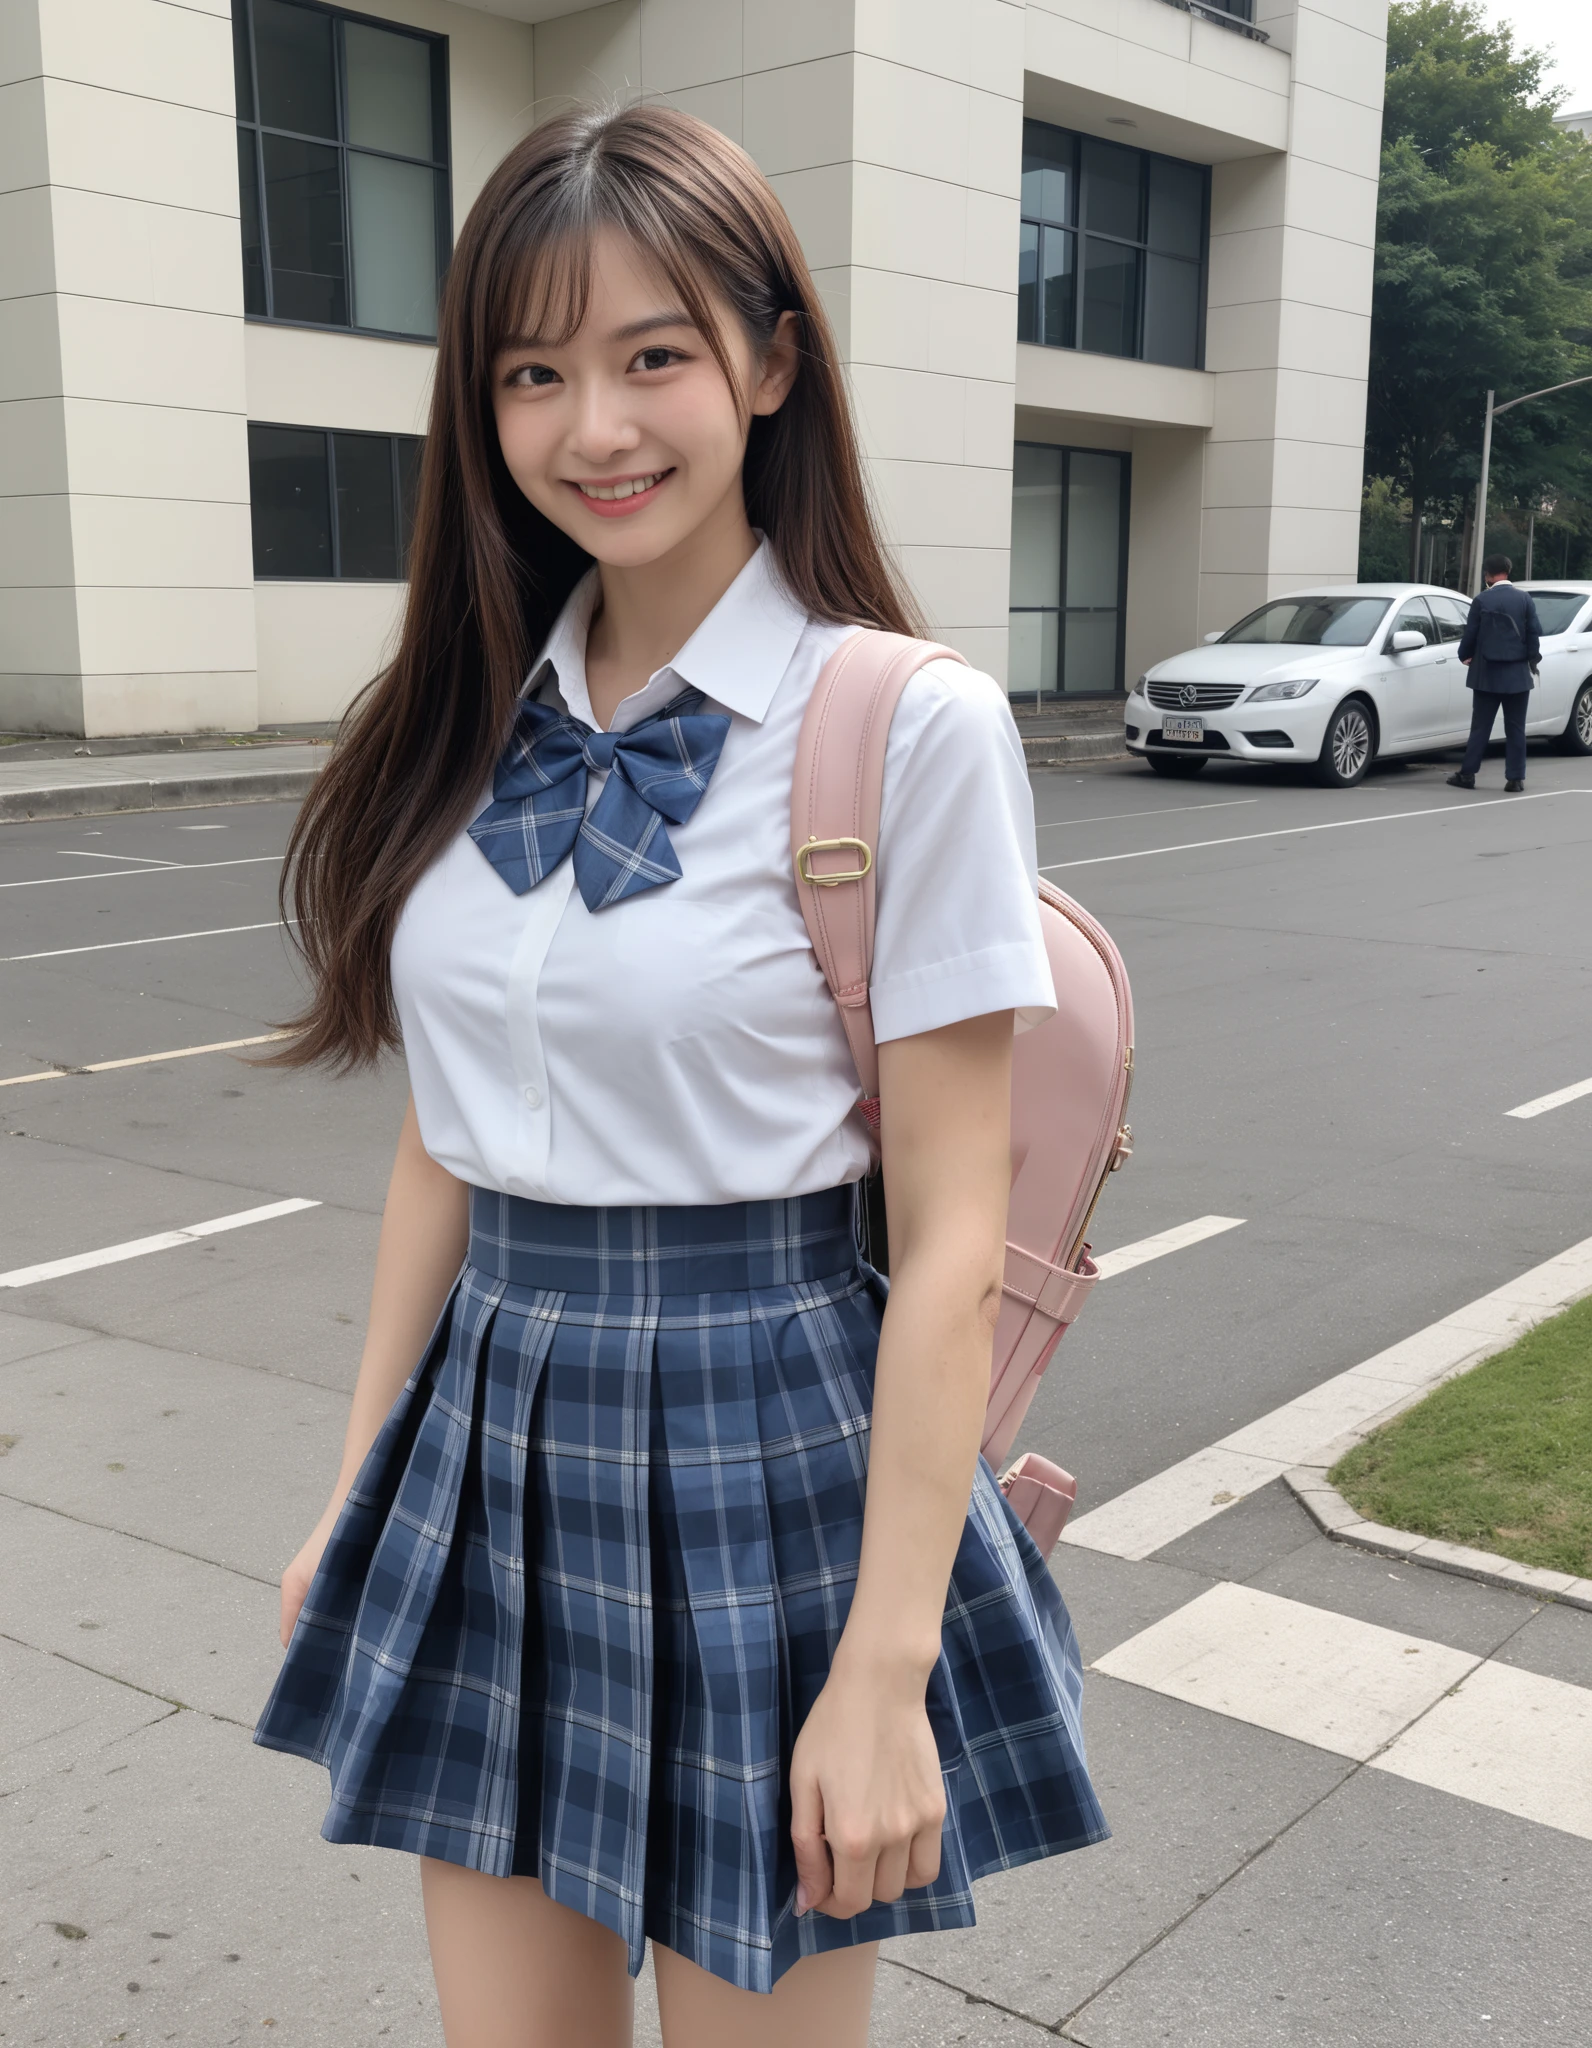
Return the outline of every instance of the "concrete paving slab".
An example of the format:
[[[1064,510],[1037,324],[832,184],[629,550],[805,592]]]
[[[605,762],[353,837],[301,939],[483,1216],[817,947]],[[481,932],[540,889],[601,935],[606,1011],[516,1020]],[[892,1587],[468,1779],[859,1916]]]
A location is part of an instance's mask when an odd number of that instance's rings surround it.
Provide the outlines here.
[[[0,1637],[0,1690],[6,1705],[0,1724],[0,1801],[7,1801],[27,1785],[80,1769],[109,1745],[175,1711],[166,1703],[6,1637]]]
[[[1050,1566],[1073,1620],[1086,1664],[1196,1596],[1211,1582],[1209,1576],[1152,1562],[1132,1564],[1104,1552],[1057,1548]],[[1086,1681],[1085,1710],[1087,1714],[1089,1694]]]
[[[118,1264],[81,1272],[19,1290],[12,1299],[89,1328],[165,1349],[197,1354],[286,1378],[351,1392],[362,1349],[380,1219],[322,1206]]]
[[[1592,1614],[1552,1603],[1539,1610],[1496,1651],[1497,1661],[1592,1689]]]
[[[870,2040],[872,2048],[1037,2048],[1049,2033],[1006,2011],[892,1961],[890,1944],[883,1951],[878,1975]]]
[[[0,1633],[171,1702],[178,1702],[252,1729],[282,1659],[278,1639],[278,1587],[111,1530],[96,1528],[46,1510],[0,1498],[0,1551],[7,1563],[0,1585]]]
[[[1091,2048],[1483,2048],[1543,2048],[1584,2038],[1584,1988],[1592,1958],[1585,1903],[1592,1876],[1592,1848],[1582,1841],[1385,1775],[1361,1770],[1071,2020],[1062,2036]]]
[[[1255,1587],[1415,1636],[1429,1638],[1479,1656],[1492,1654],[1531,1618],[1531,1602],[1518,1593],[1491,1588],[1424,1568],[1403,1559],[1377,1556],[1322,1539],[1306,1546],[1253,1576]]]
[[[0,1191],[0,1241],[6,1246],[5,1270],[86,1252],[304,1192],[296,1188],[262,1190],[240,1177],[227,1181],[160,1171],[115,1156],[13,1135],[5,1150],[8,1171]],[[68,1309],[64,1314],[45,1288],[0,1293],[0,1303],[8,1312],[34,1312],[66,1323],[80,1319]],[[203,1256],[198,1246],[159,1257]],[[232,1164],[235,1175],[249,1163],[239,1156]],[[279,1228],[298,1220],[294,1218],[261,1228]]]
[[[47,1351],[57,1350],[86,1341],[89,1334],[79,1327],[0,1310],[0,1366]]]
[[[1157,1563],[1193,1570],[1213,1578],[1246,1580],[1318,1538],[1316,1528],[1282,1481],[1275,1481],[1155,1554]]]
[[[98,1339],[68,1352],[55,1352],[0,1368],[0,1431],[16,1439],[0,1470],[0,1494],[101,1527],[121,1531],[268,1582],[276,1578],[320,1515],[336,1476],[347,1406],[345,1395],[302,1383],[287,1386],[257,1371],[118,1339]]]
[[[1592,1841],[1592,1693],[1575,1684],[1490,1662],[1481,1666],[1375,1760],[1376,1768]]]
[[[1081,2004],[1343,1779],[1348,1766],[1341,1760],[1128,1685],[1096,1678],[1086,1688],[1086,1727],[1091,1772],[1114,1832],[1106,1844],[989,1878],[976,1887],[977,1928],[912,1936],[885,1949],[933,1977],[1050,2027]]]
[[[332,1847],[318,1839],[325,1775],[253,1746],[242,1731],[181,1711],[86,1760],[70,1775],[32,1786],[7,1807],[8,1852],[0,1866],[0,1910],[16,1944],[7,1961],[6,2039],[65,2048],[110,2041],[216,2048],[278,2040],[299,2048],[441,2048],[420,1908],[417,1861],[391,1852]]]
[[[1430,1640],[1413,1637],[1246,1587],[1224,1582],[1098,1661],[1104,1672],[1356,1760],[1368,1759],[1475,1667],[1475,1657]]]
[[[0,1092],[0,1124],[26,1131],[30,1139],[64,1145],[83,1155],[113,1157],[160,1171],[226,1182],[245,1160],[253,1171],[270,1175],[277,1195],[304,1193],[343,1207],[380,1213],[407,1098],[407,1076],[400,1060],[391,1060],[375,1073],[344,1077],[253,1069],[240,1057],[213,1055],[201,1059],[78,1077]],[[186,1016],[160,1027],[121,1021],[78,1057],[110,1057],[272,1028],[290,1009],[286,1000],[262,1018],[231,1013],[216,1023]],[[113,1049],[103,1056],[97,1047],[103,1038]],[[129,998],[134,1014],[143,1006]]]

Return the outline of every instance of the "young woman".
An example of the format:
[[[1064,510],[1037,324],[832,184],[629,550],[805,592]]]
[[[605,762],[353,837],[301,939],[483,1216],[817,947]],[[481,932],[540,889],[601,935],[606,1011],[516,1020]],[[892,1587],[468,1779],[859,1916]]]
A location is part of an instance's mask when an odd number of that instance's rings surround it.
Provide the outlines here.
[[[284,1666],[257,1738],[330,1767],[329,1838],[416,1851],[449,2048],[616,2048],[630,2038],[632,1980],[650,1938],[670,2048],[863,2048],[880,1937],[972,1923],[971,1880],[1105,1835],[1082,1759],[1077,1646],[1048,1572],[977,1456],[1004,1253],[1011,1035],[1054,1005],[1037,918],[1030,790],[1002,694],[989,679],[942,660],[908,684],[887,750],[874,972],[891,1285],[858,1260],[853,1197],[870,1159],[843,1029],[807,941],[789,863],[789,793],[802,710],[822,665],[858,625],[910,631],[912,617],[871,525],[832,336],[789,222],[749,158],[705,124],[659,107],[549,121],[500,165],[466,221],[447,282],[401,649],[360,704],[294,833],[290,888],[314,987],[291,1058],[357,1063],[401,1042],[412,1086],[384,1215],[365,1353],[333,1500],[283,1580]]]

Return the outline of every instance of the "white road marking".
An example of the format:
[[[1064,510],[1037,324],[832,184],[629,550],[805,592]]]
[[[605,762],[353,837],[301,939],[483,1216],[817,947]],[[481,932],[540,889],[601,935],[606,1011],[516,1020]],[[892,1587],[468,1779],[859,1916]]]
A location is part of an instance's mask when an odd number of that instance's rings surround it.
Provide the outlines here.
[[[1095,1261],[1101,1278],[1107,1278],[1243,1225],[1245,1219],[1210,1215],[1097,1256]]]
[[[1584,1838],[1592,1839],[1592,1692],[1578,1685],[1488,1661],[1373,1761],[1375,1768]]]
[[[1509,806],[1571,794],[1592,795],[1592,789],[1563,789],[1520,794],[1468,804],[1462,802],[1444,803],[1401,813],[1379,814],[1368,817],[1339,819],[1290,828],[1276,828],[1261,832],[1094,857],[1042,866],[1038,872],[1052,873],[1085,866],[1139,859],[1268,839],[1280,836],[1293,836],[1378,823],[1473,812],[1502,805]]]
[[[1040,831],[1067,826],[1080,826],[1122,820],[1241,806],[1259,803],[1261,799],[1253,798],[1155,808],[1100,816],[1049,821],[1038,825]]]
[[[1592,1690],[1246,1586],[1223,1582],[1107,1653],[1092,1670],[1520,1818],[1592,1840]]]
[[[169,871],[191,872],[253,864],[279,864],[283,856],[239,857],[215,862],[191,863],[162,862],[139,868],[117,868],[110,871],[19,880],[0,883],[0,888],[6,889],[101,881],[127,875],[148,875]],[[140,858],[136,856],[84,855],[83,858],[104,859]]]
[[[1235,1583],[1220,1583],[1098,1660],[1097,1671],[1361,1762],[1369,1760],[1478,1667],[1478,1656]]]
[[[284,1030],[227,1041],[91,1063],[79,1068],[53,1067],[8,1077],[0,1077],[0,1088],[162,1062],[188,1058],[216,1052],[240,1049],[274,1042],[292,1035]]]
[[[104,942],[94,945],[38,952],[15,956],[0,956],[0,964],[10,964],[162,943],[270,929],[283,929],[283,920],[273,920],[239,927],[218,928],[116,942]],[[291,924],[298,920],[287,920]]]
[[[1556,1091],[1531,1100],[1505,1112],[1510,1117],[1520,1119],[1531,1119],[1547,1111],[1592,1094],[1592,1077]]]
[[[1296,1466],[1328,1466],[1363,1437],[1442,1383],[1505,1349],[1538,1323],[1592,1292],[1592,1238],[1588,1238],[1506,1284],[1108,1501],[1069,1522],[1062,1541],[1130,1559],[1143,1559]]]
[[[154,867],[179,867],[183,864],[155,857],[132,854],[123,855],[71,849],[57,849],[58,856],[113,862],[122,859],[138,860]]]
[[[0,1273],[0,1288],[20,1288],[195,1242],[204,1238],[319,1206],[319,1201],[293,1198],[82,1254]]]

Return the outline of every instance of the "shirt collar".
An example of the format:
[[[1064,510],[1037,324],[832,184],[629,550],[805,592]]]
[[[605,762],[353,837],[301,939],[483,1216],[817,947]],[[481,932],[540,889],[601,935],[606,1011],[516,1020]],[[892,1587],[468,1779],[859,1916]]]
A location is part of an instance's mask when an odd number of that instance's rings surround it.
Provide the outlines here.
[[[762,722],[808,622],[806,615],[779,581],[768,542],[760,537],[756,552],[677,655],[617,707],[611,729],[624,731],[659,709],[688,684],[733,713]],[[594,725],[585,670],[585,643],[601,586],[595,566],[572,591],[532,672],[533,688],[550,663],[566,709],[585,724]]]

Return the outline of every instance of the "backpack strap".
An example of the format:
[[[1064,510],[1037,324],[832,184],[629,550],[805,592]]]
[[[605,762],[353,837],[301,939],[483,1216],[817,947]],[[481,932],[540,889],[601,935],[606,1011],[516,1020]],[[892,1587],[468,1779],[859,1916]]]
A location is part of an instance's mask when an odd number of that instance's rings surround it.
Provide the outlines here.
[[[869,996],[874,937],[876,866],[885,756],[892,716],[906,684],[919,669],[936,659],[965,660],[949,647],[874,630],[858,630],[824,666],[810,698],[799,736],[791,802],[791,845],[798,897],[813,948],[840,1012],[861,1085],[861,1110],[872,1132],[878,1128],[878,1063]]]

